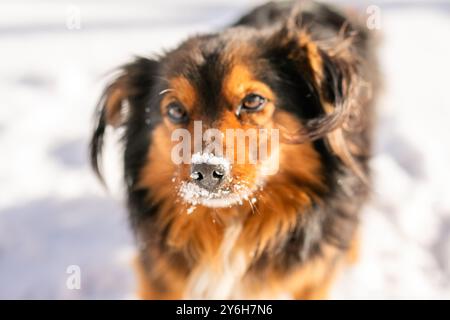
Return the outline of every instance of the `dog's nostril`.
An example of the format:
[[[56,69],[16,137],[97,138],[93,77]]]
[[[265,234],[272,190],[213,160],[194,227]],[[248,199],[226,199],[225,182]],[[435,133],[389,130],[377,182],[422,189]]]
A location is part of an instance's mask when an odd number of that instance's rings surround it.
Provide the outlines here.
[[[214,176],[212,177],[219,180],[223,178],[224,174],[222,171],[214,170],[212,174]]]
[[[194,180],[200,181],[201,180],[204,178],[201,172],[197,171],[193,172],[192,172],[190,177]]]
[[[224,167],[220,165],[205,163],[194,163],[191,168],[191,173],[190,177],[192,182],[205,189],[213,192],[220,188],[222,184],[226,181],[225,177],[229,174]]]

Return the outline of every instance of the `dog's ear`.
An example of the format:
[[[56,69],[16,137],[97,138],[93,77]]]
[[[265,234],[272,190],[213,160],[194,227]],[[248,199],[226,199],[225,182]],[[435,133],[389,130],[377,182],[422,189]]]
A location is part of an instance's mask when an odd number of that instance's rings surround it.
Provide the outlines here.
[[[282,62],[289,67],[289,72],[295,75],[295,80],[289,79],[298,84],[305,82],[310,92],[316,99],[317,103],[316,110],[310,112],[311,118],[306,125],[310,139],[317,139],[339,127],[349,115],[354,101],[360,92],[364,83],[361,77],[362,71],[360,67],[360,53],[354,44],[360,40],[352,33],[342,37],[336,37],[327,41],[317,41],[308,33],[307,29],[287,24],[281,30],[272,40],[277,44],[272,44],[272,48],[278,46],[282,51],[281,57],[287,57],[288,61]]]
[[[365,30],[357,25],[346,22],[339,27],[337,36],[331,37],[325,37],[319,40],[316,33],[313,37],[306,27],[300,26],[298,21],[290,19],[280,30],[274,39],[285,51],[294,72],[298,74],[298,79],[305,81],[318,102],[314,107],[316,110],[312,117],[306,121],[302,139],[316,140],[324,138],[333,153],[337,154],[341,160],[354,170],[358,176],[365,180],[361,171],[356,165],[352,155],[360,152],[364,147],[359,148],[358,143],[347,139],[347,130],[351,130],[357,126],[362,127],[363,116],[362,108],[370,97],[370,89],[367,82],[364,78],[367,72],[362,67],[362,59],[366,59],[367,43],[368,36]]]
[[[108,126],[115,128],[125,125],[128,119],[129,114],[141,105],[150,92],[153,86],[157,72],[159,63],[157,61],[139,57],[132,62],[121,67],[118,74],[112,82],[105,88],[97,106],[95,127],[92,136],[90,146],[90,157],[91,165],[101,181],[103,181],[100,170],[99,163],[101,158],[103,142],[105,131]]]

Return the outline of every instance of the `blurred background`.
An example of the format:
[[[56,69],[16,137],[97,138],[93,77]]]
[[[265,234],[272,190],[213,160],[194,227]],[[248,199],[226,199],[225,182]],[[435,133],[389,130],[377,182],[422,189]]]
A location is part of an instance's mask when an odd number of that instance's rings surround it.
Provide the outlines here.
[[[172,48],[189,35],[216,30],[235,20],[243,11],[265,1],[250,0],[128,0],[1,0],[0,5],[0,298],[101,299],[135,299],[135,281],[131,266],[134,254],[133,241],[118,187],[108,193],[98,183],[87,163],[87,149],[94,107],[111,70],[137,55],[148,55]],[[385,88],[379,104],[375,155],[371,163],[374,173],[374,195],[362,214],[362,244],[360,261],[341,276],[331,295],[335,299],[358,298],[389,299],[412,298],[450,298],[450,90],[448,78],[450,74],[450,1],[332,1],[354,7],[367,16],[370,10],[379,9],[379,27],[382,40],[379,52]],[[68,269],[72,264],[80,267],[82,288],[73,290],[67,288]],[[119,170],[112,159],[106,170],[116,174]]]

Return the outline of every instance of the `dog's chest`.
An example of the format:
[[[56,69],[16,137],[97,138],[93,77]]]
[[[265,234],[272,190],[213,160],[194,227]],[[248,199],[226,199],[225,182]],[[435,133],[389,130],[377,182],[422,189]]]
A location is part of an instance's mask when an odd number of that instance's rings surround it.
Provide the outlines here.
[[[189,299],[229,299],[242,297],[243,291],[241,286],[243,278],[248,268],[248,260],[243,251],[236,250],[236,243],[242,229],[242,224],[236,223],[229,227],[225,230],[223,239],[218,251],[213,261],[202,261],[192,272],[188,279],[186,289],[184,294],[184,298]]]

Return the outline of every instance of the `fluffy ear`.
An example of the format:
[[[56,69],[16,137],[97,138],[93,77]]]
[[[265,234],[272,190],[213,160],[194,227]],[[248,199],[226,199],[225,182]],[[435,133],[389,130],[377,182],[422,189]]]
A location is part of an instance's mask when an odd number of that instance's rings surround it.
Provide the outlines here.
[[[360,65],[358,53],[351,50],[345,52],[323,49],[313,43],[308,45],[309,59],[314,77],[314,84],[319,94],[324,116],[312,120],[308,123],[309,137],[313,140],[321,137],[343,126],[346,121],[354,110],[362,89],[363,80]],[[343,40],[351,43],[351,39]],[[350,44],[340,44],[345,46]],[[313,47],[314,53],[311,53]]]
[[[97,106],[95,127],[92,136],[90,146],[90,155],[91,165],[99,178],[103,181],[100,171],[99,163],[101,158],[104,134],[107,126],[111,126],[115,128],[125,125],[128,117],[128,113],[132,113],[142,103],[151,91],[154,81],[158,66],[158,61],[143,58],[136,58],[134,61],[121,67],[119,73],[113,81],[105,88]]]
[[[374,82],[372,78],[375,73],[375,63],[370,53],[370,38],[367,31],[355,21],[350,22],[333,12],[327,10],[326,14],[320,13],[317,17],[328,24],[325,29],[316,28],[314,34],[310,33],[307,27],[299,26],[301,18],[296,16],[288,21],[281,31],[282,46],[289,49],[288,57],[294,64],[297,71],[312,89],[320,102],[316,115],[307,121],[305,125],[305,130],[299,139],[314,140],[324,138],[333,153],[334,153],[363,180],[367,180],[354,161],[353,155],[358,155],[369,147],[360,142],[352,132],[364,126],[365,117],[371,98],[371,89],[369,84]]]

